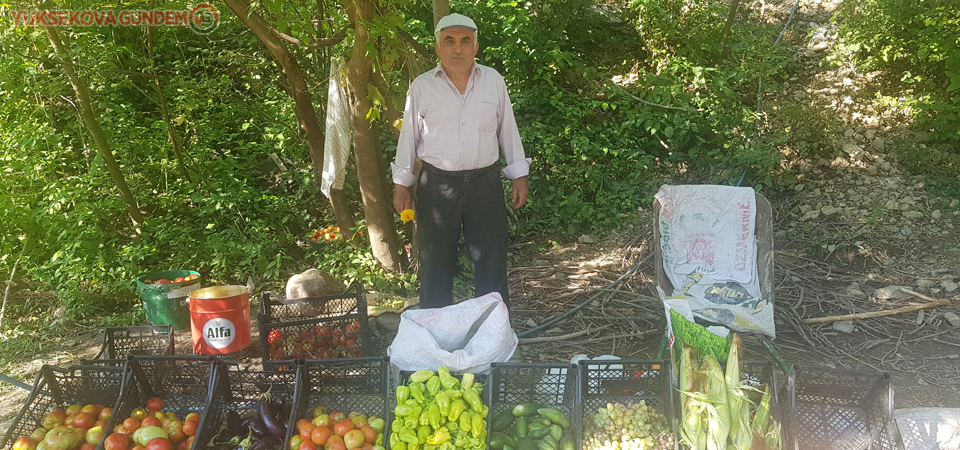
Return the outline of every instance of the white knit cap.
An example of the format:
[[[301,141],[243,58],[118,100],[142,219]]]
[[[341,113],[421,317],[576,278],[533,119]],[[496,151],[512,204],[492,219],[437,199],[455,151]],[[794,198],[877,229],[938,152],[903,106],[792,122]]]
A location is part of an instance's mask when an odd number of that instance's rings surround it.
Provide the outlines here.
[[[470,18],[461,14],[453,13],[440,19],[435,30],[435,37],[439,40],[441,31],[447,28],[454,27],[463,27],[477,32],[477,27],[474,21]]]

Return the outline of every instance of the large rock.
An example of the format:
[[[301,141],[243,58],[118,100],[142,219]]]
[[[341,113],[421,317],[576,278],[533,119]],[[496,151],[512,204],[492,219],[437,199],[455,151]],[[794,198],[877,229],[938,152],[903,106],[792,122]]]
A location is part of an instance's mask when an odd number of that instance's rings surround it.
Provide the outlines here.
[[[308,269],[307,271],[291,276],[286,285],[286,299],[295,299],[338,294],[343,293],[346,288],[344,284],[328,273],[317,269]]]
[[[885,299],[896,299],[903,300],[911,298],[913,296],[903,291],[903,289],[912,290],[912,287],[904,286],[891,285],[882,288],[876,289],[873,294],[874,298],[882,300]]]

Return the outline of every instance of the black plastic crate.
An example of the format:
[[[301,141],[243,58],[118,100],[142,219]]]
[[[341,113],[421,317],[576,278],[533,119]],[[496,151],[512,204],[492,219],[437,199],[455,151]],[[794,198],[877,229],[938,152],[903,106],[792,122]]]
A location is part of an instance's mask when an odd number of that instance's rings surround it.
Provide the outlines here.
[[[64,410],[71,404],[99,404],[109,407],[117,407],[124,385],[129,379],[128,373],[124,364],[99,364],[93,362],[64,369],[47,365],[42,367],[35,381],[34,386],[27,400],[7,430],[0,445],[0,449],[9,449],[20,436],[28,436],[36,429],[42,426],[42,421],[47,414],[58,409]],[[104,436],[110,435],[106,431],[112,430],[117,417],[115,413],[109,420]],[[99,450],[103,449],[102,440],[98,445]]]
[[[132,355],[171,355],[175,354],[174,337],[174,325],[151,326],[136,326],[109,328],[105,330],[102,347],[95,359],[122,359]]]
[[[609,403],[621,403],[626,405],[643,402],[665,417],[669,425],[668,430],[676,436],[675,423],[674,392],[672,386],[669,360],[583,360],[578,362],[580,373],[580,400],[582,416],[582,422]]]
[[[206,411],[211,392],[211,385],[216,359],[212,356],[132,356],[127,364],[131,373],[130,381],[125,386],[118,406],[114,412],[114,417],[127,418],[136,407],[145,408],[147,400],[153,397],[159,397],[164,403],[163,411],[176,413],[182,421],[187,414],[195,412],[201,414],[198,431],[204,427],[207,416]],[[206,444],[195,438],[192,449],[202,448]]]
[[[515,405],[522,403],[533,403],[548,407],[554,407],[561,410],[570,421],[570,431],[577,449],[582,448],[583,419],[579,396],[580,371],[578,366],[573,364],[533,364],[511,363],[493,363],[489,386],[490,396],[490,411],[488,425],[496,415],[506,410],[512,410]]]
[[[293,365],[289,370],[271,371],[248,371],[240,370],[236,362],[220,360],[216,366],[211,397],[204,422],[197,432],[196,440],[213,449],[233,449],[237,447],[221,444],[231,438],[233,433],[242,433],[245,438],[246,428],[241,429],[240,424],[258,412],[262,395],[269,391],[272,397],[281,401],[292,409],[293,406],[297,372]],[[221,425],[226,425],[228,431],[220,435]],[[293,425],[287,420],[288,427]]]
[[[869,449],[873,450],[888,449],[903,450],[903,445],[897,424],[893,418],[893,389],[890,375],[882,372],[859,372],[807,366],[793,366],[787,380],[787,398],[784,403],[788,418],[788,444],[785,448],[811,450],[827,449],[838,450]]]
[[[290,322],[274,321],[271,317],[262,315],[258,319],[263,362],[269,366],[271,362],[301,359],[319,359],[356,358],[370,355],[372,350],[370,343],[366,310],[361,313],[325,318],[315,318]]]
[[[261,314],[270,316],[273,321],[283,322],[298,321],[310,318],[325,317],[333,317],[350,314],[361,314],[366,315],[367,305],[363,285],[355,282],[342,293],[338,294],[297,299],[283,299],[276,294],[268,291],[261,294]]]
[[[389,364],[389,357],[369,357],[365,358],[349,358],[326,360],[311,360],[301,361],[297,368],[297,378],[294,404],[288,426],[288,430],[283,449],[287,449],[295,431],[295,423],[301,419],[312,419],[314,410],[319,406],[325,406],[328,412],[339,411],[345,414],[356,411],[369,417],[374,415],[384,419],[386,423],[384,433],[384,447],[388,447],[390,420],[387,420],[390,406],[388,390]]]

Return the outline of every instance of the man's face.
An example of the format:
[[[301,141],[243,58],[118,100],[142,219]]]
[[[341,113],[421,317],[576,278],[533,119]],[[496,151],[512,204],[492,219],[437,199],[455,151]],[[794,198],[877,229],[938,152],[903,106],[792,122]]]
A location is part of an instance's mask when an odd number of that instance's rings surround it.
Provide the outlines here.
[[[444,68],[448,70],[469,69],[474,62],[478,49],[474,31],[463,27],[450,27],[441,31],[440,39],[435,44],[435,49]]]

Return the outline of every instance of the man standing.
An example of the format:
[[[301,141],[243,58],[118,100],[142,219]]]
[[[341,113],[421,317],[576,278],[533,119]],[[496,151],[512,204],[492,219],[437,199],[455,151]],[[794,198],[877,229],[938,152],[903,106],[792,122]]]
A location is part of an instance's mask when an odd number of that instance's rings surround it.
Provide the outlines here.
[[[391,166],[395,184],[394,205],[397,212],[414,208],[409,187],[417,183],[416,197],[418,231],[420,238],[420,308],[436,308],[452,304],[453,281],[457,267],[457,253],[461,230],[473,268],[475,283],[475,297],[497,291],[509,307],[506,265],[508,238],[506,209],[503,199],[503,186],[497,169],[501,151],[506,163],[501,173],[512,180],[512,206],[516,209],[525,205],[528,193],[527,177],[531,160],[525,157],[508,92],[503,77],[494,69],[474,62],[478,50],[477,27],[473,20],[460,14],[450,14],[437,23],[435,49],[441,62],[437,67],[419,76],[410,86],[395,161]],[[414,162],[419,157],[423,163],[418,180],[413,174]]]

